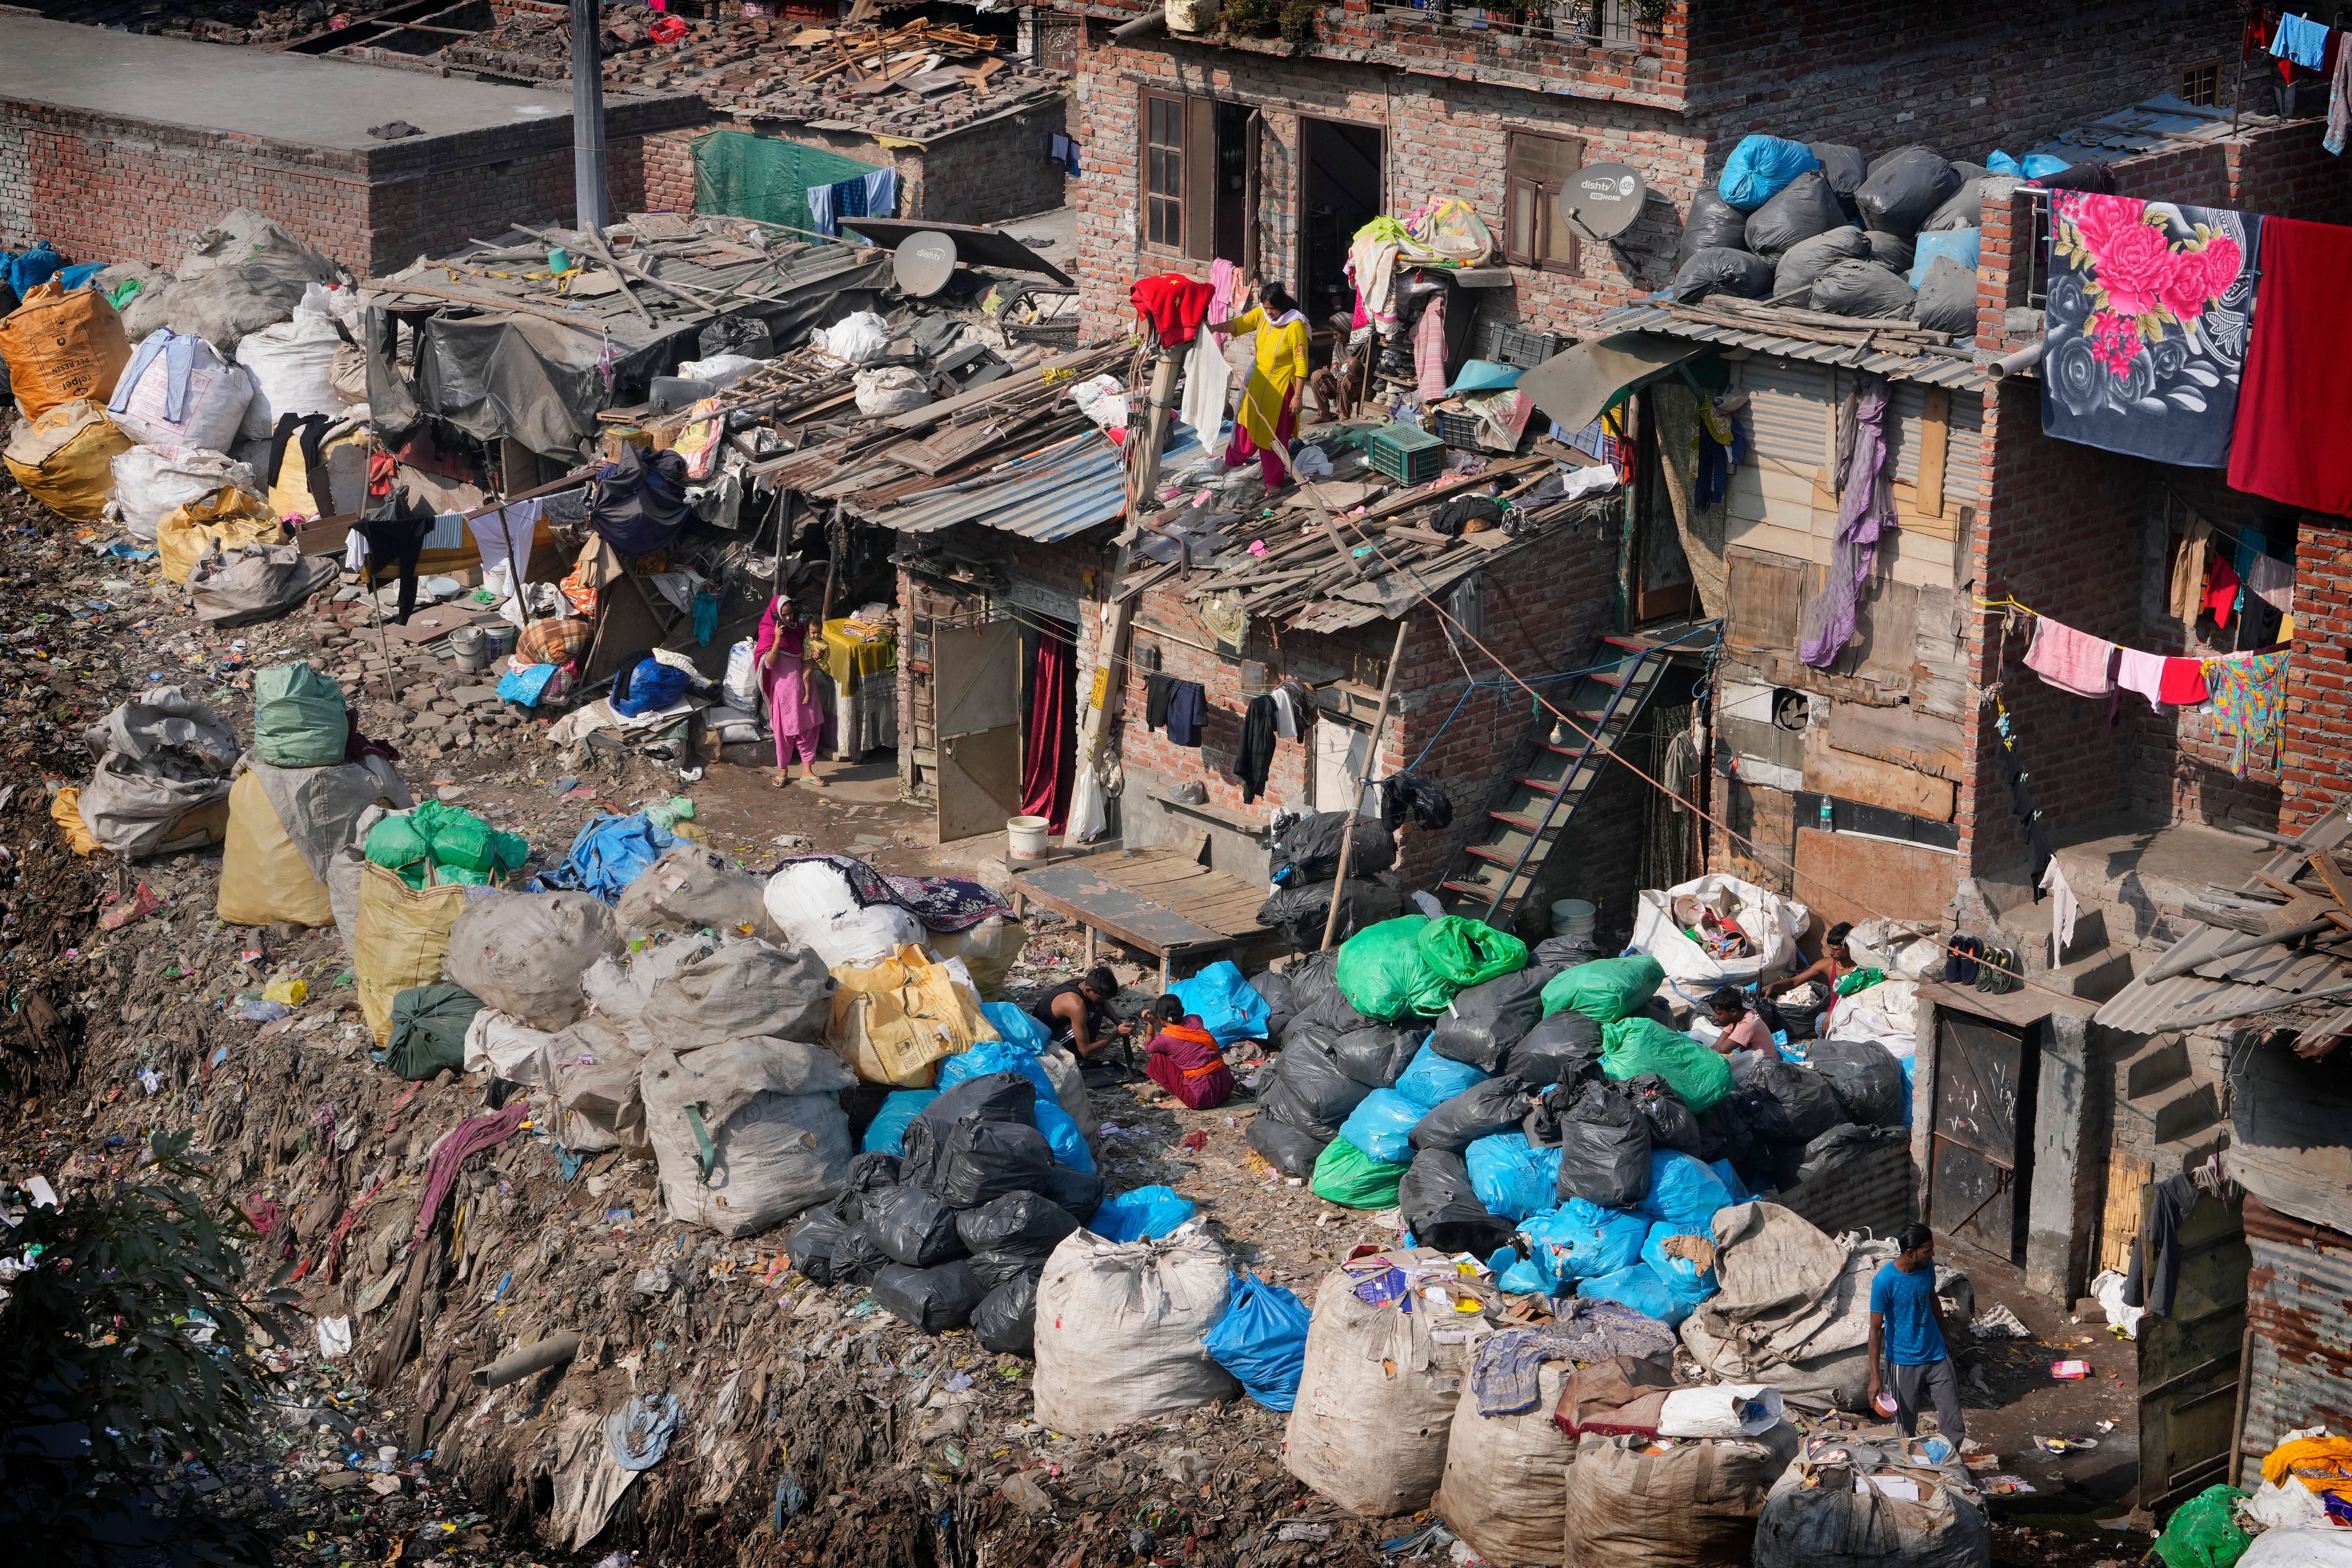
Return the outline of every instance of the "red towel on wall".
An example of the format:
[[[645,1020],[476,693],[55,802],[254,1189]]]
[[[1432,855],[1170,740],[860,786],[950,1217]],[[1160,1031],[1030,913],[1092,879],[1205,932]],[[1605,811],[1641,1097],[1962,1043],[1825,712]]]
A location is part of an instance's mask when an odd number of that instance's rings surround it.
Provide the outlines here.
[[[2239,395],[2228,476],[2231,487],[2299,508],[2333,514],[2352,513],[2352,443],[2343,437],[2352,419],[2352,375],[2347,375],[2341,345],[2352,336],[2352,228],[2289,219],[2264,218],[2261,241],[2261,270],[2251,342]]]
[[[1130,300],[1139,314],[1151,322],[1164,345],[1174,346],[1191,342],[1204,321],[1214,292],[1213,285],[1173,272],[1139,279],[1130,289]]]

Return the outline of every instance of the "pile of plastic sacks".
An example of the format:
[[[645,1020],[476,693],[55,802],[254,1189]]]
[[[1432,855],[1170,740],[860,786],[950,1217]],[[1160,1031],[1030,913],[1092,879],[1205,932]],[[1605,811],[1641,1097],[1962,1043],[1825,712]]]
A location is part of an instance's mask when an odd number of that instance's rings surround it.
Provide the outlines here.
[[[2019,161],[1998,151],[1983,164],[1950,161],[1923,145],[1902,146],[1870,159],[1854,147],[1749,134],[1735,150],[1716,186],[1700,190],[1686,217],[1673,288],[1686,303],[1714,291],[1856,318],[1905,319],[1961,339],[1973,336],[1982,206],[2006,201],[2019,182],[2058,176],[2068,165],[2042,153]]]
[[[503,879],[521,868],[530,848],[522,836],[495,829],[473,812],[436,801],[428,801],[410,811],[388,815],[373,827],[363,842],[365,858],[395,873],[411,890],[446,882],[479,885]]]

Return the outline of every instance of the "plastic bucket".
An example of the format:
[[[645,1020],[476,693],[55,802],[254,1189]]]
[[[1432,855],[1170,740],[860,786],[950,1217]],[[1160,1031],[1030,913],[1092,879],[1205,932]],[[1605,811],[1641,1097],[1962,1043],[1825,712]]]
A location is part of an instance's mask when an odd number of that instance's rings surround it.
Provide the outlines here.
[[[1590,901],[1570,898],[1552,902],[1549,911],[1551,935],[1574,940],[1588,940],[1592,936],[1597,920],[1597,907]]]
[[[1048,818],[1033,816],[1016,816],[1007,820],[1008,858],[1015,861],[1042,861],[1048,858]]]
[[[487,652],[494,660],[509,658],[514,653],[518,643],[519,629],[507,623],[483,629]]]
[[[488,668],[490,661],[482,632],[478,628],[467,626],[455,629],[449,636],[449,646],[459,669],[478,673]]]

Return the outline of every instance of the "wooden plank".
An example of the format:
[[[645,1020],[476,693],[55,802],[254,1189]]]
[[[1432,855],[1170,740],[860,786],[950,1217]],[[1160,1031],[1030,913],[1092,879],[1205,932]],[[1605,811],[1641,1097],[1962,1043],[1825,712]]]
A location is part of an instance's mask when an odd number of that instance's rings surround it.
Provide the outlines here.
[[[1908,707],[1873,707],[1863,703],[1841,701],[1832,706],[1826,736],[1830,746],[1853,755],[1890,763],[1958,783],[1964,777],[1963,736],[1960,722],[1919,712]]]
[[[1926,516],[1941,519],[1945,513],[1944,497],[1949,429],[1950,393],[1947,387],[1928,387],[1924,394],[1918,458],[1917,510]]]
[[[1808,790],[1936,821],[1951,821],[1958,790],[1955,783],[1904,766],[1840,751],[1828,743],[1824,726],[1815,725],[1806,731],[1803,747],[1803,776]]]
[[[1796,865],[1800,872],[1796,894],[1825,923],[1865,921],[1882,913],[1906,920],[1937,921],[1954,892],[1958,865],[1958,856],[1923,847],[1800,826],[1796,835]],[[1869,900],[1869,907],[1853,902],[1840,889],[1853,889]]]
[[[1727,552],[1730,609],[1727,620],[1727,640],[1734,647],[1780,650],[1796,647],[1804,597],[1813,576],[1804,561],[1779,554],[1740,551]]]

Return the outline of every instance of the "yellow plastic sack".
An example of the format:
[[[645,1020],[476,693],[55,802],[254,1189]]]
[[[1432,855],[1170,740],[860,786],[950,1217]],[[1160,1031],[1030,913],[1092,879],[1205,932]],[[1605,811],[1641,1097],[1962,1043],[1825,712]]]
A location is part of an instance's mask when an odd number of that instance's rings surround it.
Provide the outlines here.
[[[289,535],[263,500],[233,486],[225,486],[206,498],[181,506],[164,515],[158,525],[156,543],[164,577],[173,584],[185,584],[196,562],[216,545],[225,552],[250,542],[275,544],[289,542]]]
[[[68,290],[55,278],[31,289],[16,310],[0,319],[0,358],[7,363],[13,395],[26,418],[37,420],[57,405],[81,398],[101,405],[110,399],[131,357],[131,348],[117,311],[104,297],[89,289]]]
[[[300,978],[277,981],[266,987],[263,993],[263,1000],[278,1002],[290,1007],[299,1006],[307,999],[307,981]]]
[[[51,803],[50,815],[68,837],[70,847],[79,856],[89,857],[100,853],[101,847],[86,825],[80,814],[79,788],[68,786],[58,790]]]
[[[276,475],[268,476],[269,510],[275,516],[313,518],[321,515],[310,484],[310,470],[298,440],[288,441]],[[323,467],[338,448],[353,446],[364,447],[370,437],[362,427],[322,444],[319,459]]]
[[[929,1088],[935,1082],[937,1061],[968,1049],[974,1042],[1001,1038],[971,995],[957,986],[943,965],[931,961],[921,946],[908,943],[894,957],[870,966],[842,965],[830,971],[836,983],[828,1042],[862,1080],[904,1088]]]
[[[232,785],[216,909],[217,919],[230,925],[261,925],[282,922],[317,928],[334,923],[328,887],[316,878],[283,827],[257,773],[249,770],[239,775]]]
[[[993,916],[961,932],[931,932],[926,943],[940,959],[961,959],[984,1003],[998,1001],[1012,967],[1024,947],[1027,933],[1024,922],[1007,916]]]
[[[411,890],[396,873],[370,861],[362,867],[353,949],[355,983],[364,1018],[379,1045],[390,1045],[393,1003],[401,991],[440,982],[451,929],[466,906],[465,884],[452,882]]]
[[[69,521],[87,522],[98,520],[113,489],[111,460],[133,443],[104,416],[99,404],[77,398],[57,405],[32,421],[18,423],[4,452],[6,469],[27,492]]]

